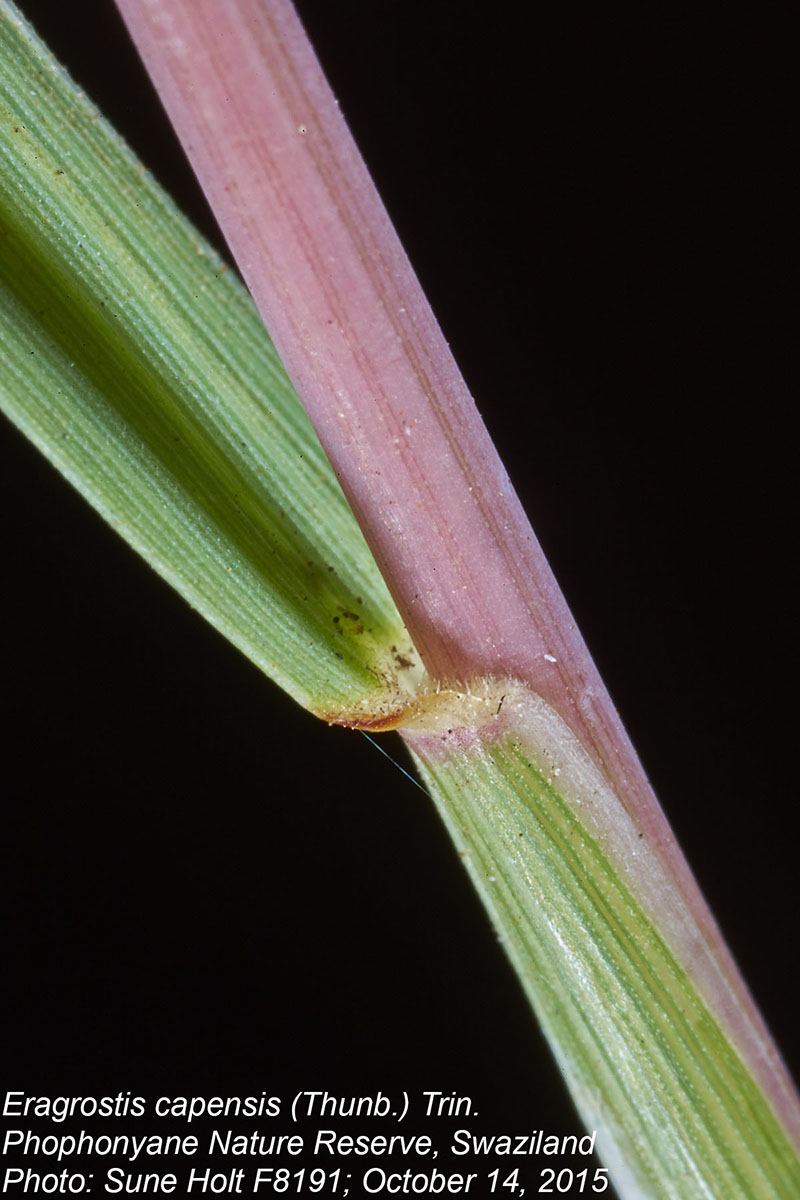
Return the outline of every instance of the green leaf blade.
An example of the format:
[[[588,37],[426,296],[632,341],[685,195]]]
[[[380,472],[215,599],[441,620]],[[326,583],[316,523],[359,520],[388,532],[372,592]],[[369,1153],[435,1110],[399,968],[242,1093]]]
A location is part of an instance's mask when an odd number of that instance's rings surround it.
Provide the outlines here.
[[[406,632],[315,435],[245,290],[183,218],[24,25],[4,5],[0,11],[0,235],[2,239],[0,294],[3,407],[13,420],[138,552],[250,658],[306,707],[327,712],[352,708],[381,690],[392,670],[392,645],[412,653]]]

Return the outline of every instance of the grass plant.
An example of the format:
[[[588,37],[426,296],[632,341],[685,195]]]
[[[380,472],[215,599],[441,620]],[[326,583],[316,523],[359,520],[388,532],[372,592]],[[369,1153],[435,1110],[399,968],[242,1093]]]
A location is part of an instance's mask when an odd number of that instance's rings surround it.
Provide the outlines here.
[[[602,1152],[623,1195],[782,1195],[796,1177],[797,1108],[791,1086],[667,827],[435,325],[368,188],[289,9],[281,3],[227,14],[233,50],[215,27],[215,14],[123,5],[175,120],[200,157],[197,169],[360,523],[358,529],[241,291],[81,101],[6,13],[7,58],[42,83],[6,98],[11,131],[4,174],[6,393],[17,422],[153,565],[264,670],[324,719],[371,729],[400,727],[530,996],[588,1126],[599,1128]],[[251,83],[237,99],[233,127],[223,100],[249,73],[267,72],[267,86]],[[260,140],[234,136],[235,129],[259,129]],[[159,26],[166,11],[183,35]],[[137,238],[144,211],[149,244]],[[319,181],[336,202],[327,211]]]

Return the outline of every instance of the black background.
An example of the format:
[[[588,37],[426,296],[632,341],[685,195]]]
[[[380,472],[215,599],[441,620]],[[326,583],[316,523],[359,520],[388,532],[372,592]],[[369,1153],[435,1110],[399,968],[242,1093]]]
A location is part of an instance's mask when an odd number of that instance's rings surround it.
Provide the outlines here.
[[[796,436],[790,413],[788,272],[792,154],[785,118],[793,103],[780,32],[662,6],[662,13],[538,6],[308,0],[298,5],[353,130],[657,791],[788,1062],[797,1064],[795,681]],[[35,1093],[291,1094],[309,1086],[347,1093],[429,1088],[472,1094],[487,1130],[577,1132],[577,1120],[515,980],[427,799],[358,735],[324,727],[295,707],[162,584],[17,435],[4,429],[5,666],[13,784],[7,799],[4,1066],[8,1084]],[[108,0],[75,5],[24,4],[39,31],[186,211],[220,244],[205,205]]]

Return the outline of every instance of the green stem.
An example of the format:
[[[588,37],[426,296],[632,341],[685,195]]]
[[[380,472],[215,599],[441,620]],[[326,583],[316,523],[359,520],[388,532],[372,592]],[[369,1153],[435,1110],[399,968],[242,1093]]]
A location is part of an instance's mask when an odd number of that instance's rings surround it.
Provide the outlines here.
[[[598,1147],[622,1195],[694,1197],[789,1197],[800,1187],[800,1162],[794,1147],[724,1027],[701,996],[690,968],[676,957],[655,918],[643,907],[632,861],[620,860],[615,844],[592,830],[581,808],[598,801],[604,785],[588,763],[577,807],[573,790],[577,769],[560,754],[542,754],[531,736],[531,702],[522,699],[503,727],[469,746],[458,735],[409,738],[415,758],[549,1038],[587,1127],[598,1131]],[[641,834],[630,854],[647,860],[649,847]]]

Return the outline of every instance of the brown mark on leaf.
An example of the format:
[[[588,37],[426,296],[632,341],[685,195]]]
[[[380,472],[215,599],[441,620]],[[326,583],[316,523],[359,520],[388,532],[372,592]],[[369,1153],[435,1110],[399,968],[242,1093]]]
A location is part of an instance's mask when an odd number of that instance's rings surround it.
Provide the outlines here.
[[[328,723],[377,732],[399,729],[421,735],[441,735],[447,737],[462,728],[479,729],[501,721],[500,707],[509,708],[509,699],[518,700],[523,685],[507,679],[481,678],[472,681],[466,689],[436,685],[428,681],[416,693],[401,694],[397,683],[383,696],[371,702],[366,701],[362,710],[341,713],[323,712],[317,714]]]

